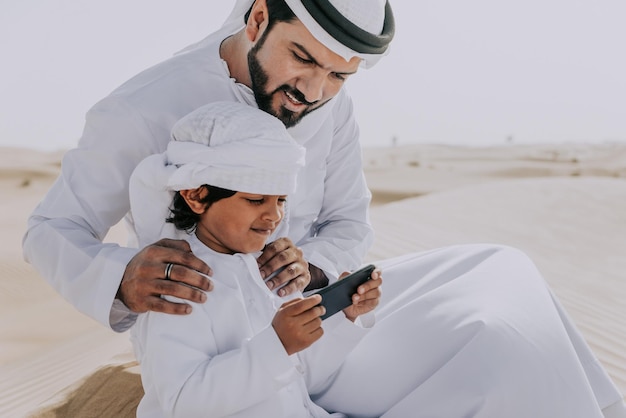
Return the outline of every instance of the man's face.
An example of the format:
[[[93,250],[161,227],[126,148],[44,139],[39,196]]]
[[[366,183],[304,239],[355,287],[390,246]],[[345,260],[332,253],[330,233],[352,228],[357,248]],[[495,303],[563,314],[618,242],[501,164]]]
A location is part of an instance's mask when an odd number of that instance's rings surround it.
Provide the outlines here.
[[[277,22],[269,32],[265,31],[248,54],[248,61],[253,91],[259,108],[277,117],[288,127],[296,125],[305,115],[322,106],[338,93],[348,77],[357,71],[360,60],[356,56],[348,62],[316,40],[298,19],[291,22]]]

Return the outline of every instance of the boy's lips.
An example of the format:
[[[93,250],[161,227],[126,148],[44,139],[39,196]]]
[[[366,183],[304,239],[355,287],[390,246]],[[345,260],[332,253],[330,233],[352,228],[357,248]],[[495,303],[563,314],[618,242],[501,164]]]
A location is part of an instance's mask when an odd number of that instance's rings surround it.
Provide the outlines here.
[[[269,236],[273,232],[275,228],[251,228],[252,231],[259,234]]]

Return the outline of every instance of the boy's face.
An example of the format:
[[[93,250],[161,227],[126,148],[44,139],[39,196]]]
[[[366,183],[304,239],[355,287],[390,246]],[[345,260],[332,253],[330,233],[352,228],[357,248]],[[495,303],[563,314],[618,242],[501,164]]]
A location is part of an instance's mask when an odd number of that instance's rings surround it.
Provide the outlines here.
[[[294,126],[308,113],[322,106],[337,94],[348,77],[357,71],[361,59],[354,57],[349,63],[316,40],[301,22],[297,20],[290,22],[278,22],[267,32],[263,32],[254,46],[248,53],[248,62],[253,90],[259,108],[277,117],[288,127]]]
[[[230,254],[237,253],[250,253],[262,250],[267,240],[280,223],[284,216],[284,207],[286,200],[286,196],[261,195],[238,192],[236,194],[213,203],[200,215],[200,221],[197,225],[196,235],[205,245],[217,252]]]

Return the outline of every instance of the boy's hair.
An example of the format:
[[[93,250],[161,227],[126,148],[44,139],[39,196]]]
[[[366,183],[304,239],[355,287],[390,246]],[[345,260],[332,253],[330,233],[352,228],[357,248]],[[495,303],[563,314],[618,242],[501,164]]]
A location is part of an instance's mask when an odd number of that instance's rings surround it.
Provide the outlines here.
[[[178,190],[174,196],[170,210],[171,216],[166,218],[166,222],[174,224],[177,229],[186,231],[187,233],[191,233],[195,231],[197,224],[200,220],[200,215],[192,211]],[[222,199],[231,197],[237,192],[230,190],[205,184],[199,187],[207,189],[208,193],[203,199],[199,200],[199,202],[207,204],[207,208],[216,202]]]
[[[284,0],[266,0],[267,7],[268,11],[268,25],[266,30],[267,34],[276,22],[290,22],[298,18],[296,16],[293,12],[289,7]],[[249,17],[254,3],[253,4],[244,16],[244,23],[247,23]]]

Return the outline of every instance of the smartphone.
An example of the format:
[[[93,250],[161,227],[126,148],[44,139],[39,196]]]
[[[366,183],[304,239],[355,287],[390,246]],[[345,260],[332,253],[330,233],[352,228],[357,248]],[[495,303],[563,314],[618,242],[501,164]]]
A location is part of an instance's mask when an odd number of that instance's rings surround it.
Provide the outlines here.
[[[307,294],[307,296],[318,294],[322,296],[322,300],[320,304],[326,308],[326,313],[320,318],[323,320],[346,308],[352,304],[352,296],[356,293],[359,286],[371,278],[371,275],[376,266],[370,264],[358,270],[330,285]]]

